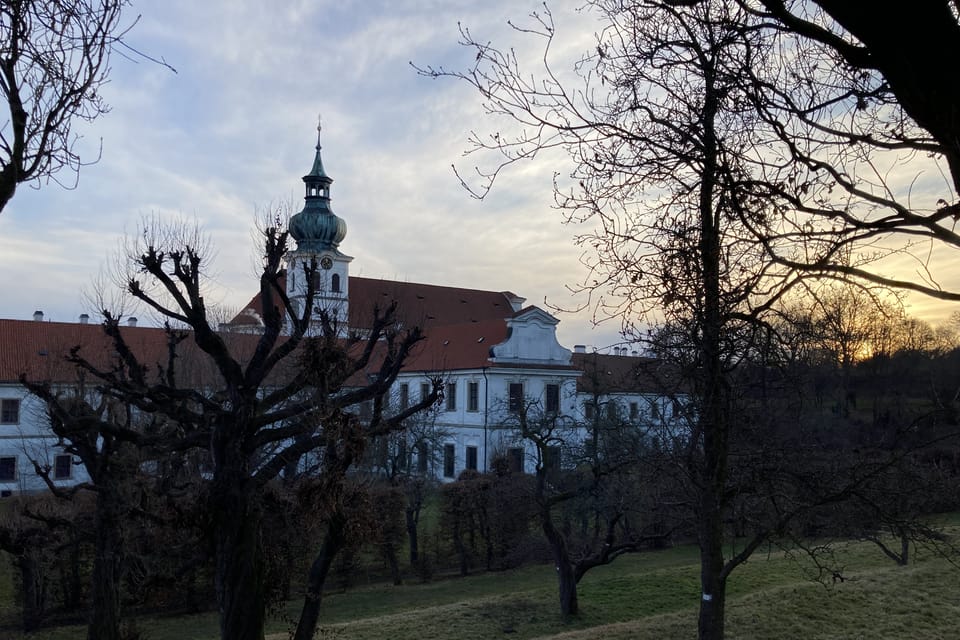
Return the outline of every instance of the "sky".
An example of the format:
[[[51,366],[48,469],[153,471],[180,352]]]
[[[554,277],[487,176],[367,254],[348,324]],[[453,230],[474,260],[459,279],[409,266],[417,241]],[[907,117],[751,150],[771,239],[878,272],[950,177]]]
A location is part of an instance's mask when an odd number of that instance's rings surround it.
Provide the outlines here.
[[[21,188],[0,216],[0,267],[6,275],[0,289],[0,317],[30,319],[35,309],[44,311],[46,320],[74,322],[83,311],[96,317],[89,297],[100,275],[114,263],[124,237],[135,234],[144,217],[198,222],[215,248],[213,303],[239,312],[257,288],[254,228],[265,212],[302,205],[302,177],[312,165],[318,115],[322,116],[323,163],[333,179],[331,205],[349,229],[340,250],[353,257],[351,275],[492,290],[509,290],[542,307],[574,308],[585,303],[567,290],[585,278],[572,230],[552,208],[552,166],[527,166],[508,174],[485,201],[474,200],[461,186],[450,165],[471,169],[462,157],[470,130],[486,126],[478,96],[464,83],[420,77],[409,63],[465,68],[472,54],[458,43],[460,22],[479,36],[506,43],[513,37],[507,19],[521,20],[543,6],[535,1],[411,0],[296,0],[278,3],[242,0],[135,2],[128,17],[142,16],[126,40],[138,50],[165,61],[176,70],[114,54],[110,82],[102,92],[112,111],[90,124],[77,125],[81,157],[100,160],[81,169],[76,187],[68,190],[53,183]],[[558,313],[560,343],[605,347],[619,340],[619,324],[605,323],[595,330],[589,314]],[[572,10],[576,2],[550,3],[559,24],[572,24],[568,32],[587,39],[595,28]]]
[[[65,189],[53,183],[22,187],[0,216],[0,318],[29,319],[40,309],[47,320],[75,322],[80,313],[96,314],[88,295],[118,254],[124,237],[134,234],[145,217],[194,221],[205,230],[215,251],[212,292],[206,303],[239,312],[256,289],[257,251],[254,228],[267,212],[302,207],[302,177],[312,164],[318,114],[322,115],[323,164],[332,178],[332,207],[349,228],[340,249],[353,257],[351,275],[492,290],[510,290],[559,317],[558,337],[562,345],[583,344],[601,349],[619,341],[619,323],[614,320],[595,326],[590,312],[566,313],[589,302],[569,292],[586,277],[572,228],[552,206],[552,172],[565,170],[562,159],[513,167],[483,202],[470,197],[453,173],[452,164],[469,173],[472,159],[463,157],[470,131],[491,132],[496,124],[484,114],[478,95],[466,83],[420,77],[410,64],[468,68],[473,54],[458,44],[460,24],[500,47],[527,46],[506,21],[520,21],[543,5],[535,0],[292,0],[268,3],[261,0],[169,0],[134,3],[128,16],[142,15],[126,40],[137,49],[165,61],[177,70],[114,54],[110,82],[102,92],[112,111],[94,122],[77,125],[81,157],[100,160],[82,168],[75,188]],[[574,11],[580,0],[552,0],[550,4],[564,48],[555,55],[572,61],[591,47],[596,18]],[[923,315],[938,320],[950,312],[923,300]],[[71,187],[73,176],[60,174]]]

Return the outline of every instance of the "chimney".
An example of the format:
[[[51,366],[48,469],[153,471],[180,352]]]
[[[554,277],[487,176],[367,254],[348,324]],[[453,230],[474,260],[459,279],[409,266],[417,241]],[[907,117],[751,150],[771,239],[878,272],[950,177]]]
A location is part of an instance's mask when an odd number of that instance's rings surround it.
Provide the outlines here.
[[[137,318],[132,316],[128,318],[127,323],[128,327],[136,327],[137,325]]]
[[[44,315],[43,311],[42,310],[38,310],[34,312],[33,317],[34,321],[41,322],[43,321]]]
[[[84,313],[79,316],[79,320],[80,324],[84,325],[88,324],[89,320],[89,315],[85,313]]]
[[[586,352],[586,346],[581,344],[576,344],[578,345],[574,345],[574,352],[580,354],[585,354]]]

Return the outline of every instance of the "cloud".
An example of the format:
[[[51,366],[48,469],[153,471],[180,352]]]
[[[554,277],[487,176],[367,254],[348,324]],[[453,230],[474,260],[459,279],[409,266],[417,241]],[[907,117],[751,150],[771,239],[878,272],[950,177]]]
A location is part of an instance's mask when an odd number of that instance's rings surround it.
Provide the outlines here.
[[[216,301],[238,309],[252,294],[257,257],[251,235],[258,214],[285,203],[301,206],[303,176],[312,162],[317,112],[323,112],[323,159],[333,179],[333,208],[349,224],[343,251],[354,256],[353,274],[515,292],[534,304],[574,308],[587,303],[583,297],[571,297],[566,286],[579,284],[585,275],[572,239],[578,228],[562,225],[562,216],[552,208],[552,175],[569,171],[562,155],[512,168],[483,202],[474,201],[459,185],[450,164],[467,173],[484,158],[463,155],[470,130],[492,131],[502,124],[486,115],[476,93],[463,83],[419,77],[409,62],[467,68],[475,55],[458,44],[458,22],[501,48],[513,47],[535,66],[538,43],[513,31],[506,21],[529,24],[528,13],[543,10],[539,1],[494,0],[480,5],[472,0],[293,0],[277,4],[242,0],[171,0],[142,7],[143,17],[131,34],[131,44],[149,55],[167,60],[178,71],[114,55],[111,82],[103,92],[113,111],[89,125],[78,125],[86,158],[96,157],[102,143],[100,162],[82,169],[75,191],[46,185],[38,191],[23,188],[0,216],[0,265],[5,273],[0,312],[5,317],[28,317],[36,307],[59,319],[74,319],[84,308],[80,292],[144,215],[195,218],[208,230],[216,247]],[[578,13],[579,0],[551,2],[560,39],[553,51],[556,60],[574,60],[591,48],[597,25],[589,12]],[[591,333],[591,314],[561,314],[560,341],[605,346],[617,341],[618,326],[608,323]]]

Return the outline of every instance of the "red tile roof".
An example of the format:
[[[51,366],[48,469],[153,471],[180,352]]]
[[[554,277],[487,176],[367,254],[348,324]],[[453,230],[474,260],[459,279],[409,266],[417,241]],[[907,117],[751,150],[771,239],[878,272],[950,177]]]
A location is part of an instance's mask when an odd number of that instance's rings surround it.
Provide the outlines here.
[[[519,299],[516,295],[508,291],[498,292],[358,277],[350,276],[349,281],[349,325],[357,329],[368,326],[375,305],[384,306],[396,301],[398,305],[398,315],[406,324],[426,329],[440,324],[445,325],[480,322],[495,319],[504,319],[514,314],[510,299]],[[254,314],[262,316],[262,307],[258,293],[251,299],[243,310],[229,323],[249,325]]]
[[[665,394],[681,392],[675,370],[658,360],[646,357],[628,356],[594,353],[574,353],[572,357],[572,366],[584,372],[577,380],[577,388],[579,392],[604,394],[611,393],[644,393]]]
[[[384,306],[396,300],[398,307],[398,316],[409,325],[416,325],[426,329],[441,325],[453,325],[465,323],[476,323],[509,317],[514,313],[509,296],[514,296],[508,292],[498,292],[355,277],[349,279],[349,310],[351,326],[361,327],[367,325],[375,305]]]
[[[515,315],[511,301],[521,302],[522,298],[509,291],[499,292],[350,276],[349,282],[349,324],[352,329],[369,326],[375,306],[382,308],[396,301],[398,318],[407,326],[420,326],[427,338],[418,345],[403,370],[432,372],[486,367],[491,364],[488,360],[490,347],[506,339],[508,332],[505,320]],[[230,321],[229,326],[242,330],[256,325],[263,311],[259,295],[255,295],[243,310]]]
[[[99,323],[84,324],[0,319],[0,383],[17,383],[22,373],[30,380],[71,383],[76,381],[76,369],[64,359],[74,346],[80,346],[80,353],[98,367],[108,367],[115,350]],[[502,319],[456,325],[438,325],[429,329],[426,339],[416,345],[404,368],[405,371],[435,372],[489,366],[488,358],[490,346],[504,340],[507,334],[506,324]],[[151,327],[120,327],[123,336],[142,364],[151,369],[166,361],[167,337],[164,329]],[[179,348],[178,369],[200,384],[206,375],[215,375],[210,369],[212,365],[206,357],[194,358],[196,346],[189,337]],[[251,353],[258,336],[253,334],[227,333],[221,335],[242,361],[243,353]],[[376,355],[368,368],[372,372],[379,364],[380,356]],[[361,372],[352,384],[365,384],[364,376]],[[295,354],[288,364],[295,365]]]
[[[47,380],[61,382],[74,381],[76,376],[74,368],[63,360],[73,346],[81,346],[80,353],[99,366],[106,366],[114,350],[101,325],[95,323],[90,324],[14,320],[0,319],[0,382],[17,382],[22,373],[32,380]],[[131,348],[138,354],[153,355],[150,361],[161,360],[166,349],[166,335],[162,329],[145,327],[122,327],[121,331]]]
[[[77,379],[76,368],[64,359],[75,345],[80,347],[79,353],[97,368],[108,369],[116,355],[113,344],[99,323],[88,324],[0,319],[0,382],[18,382],[21,374],[33,381],[72,383]],[[126,343],[149,374],[156,373],[158,365],[165,367],[168,359],[167,334],[163,328],[122,326],[120,330]],[[205,385],[205,380],[215,381],[219,378],[207,356],[199,356],[199,349],[189,336],[178,348],[176,367],[181,384]],[[252,353],[260,336],[238,333],[221,334],[233,355],[241,362]]]
[[[17,383],[21,374],[26,374],[29,379],[68,383],[76,380],[75,369],[63,359],[73,346],[80,345],[82,354],[98,366],[106,367],[114,353],[113,346],[98,323],[87,324],[0,319],[0,383]],[[415,347],[404,368],[406,372],[440,373],[447,371],[516,365],[496,365],[489,361],[490,347],[506,340],[509,331],[503,318],[491,318],[482,321],[445,324],[434,323],[425,330],[426,338]],[[591,392],[595,384],[601,393],[632,392],[663,393],[677,378],[654,359],[579,352],[573,355],[572,366],[552,367],[560,369],[577,369],[585,372],[578,380],[578,391]],[[165,361],[167,337],[163,329],[150,327],[120,327],[125,339],[145,366]],[[222,334],[235,353],[250,352],[258,337],[253,334]],[[184,365],[196,348],[189,338],[181,347],[180,367]],[[204,372],[195,364],[188,367],[192,381],[200,383],[206,375],[216,375],[211,371]],[[376,356],[368,369],[373,370],[380,360]],[[361,373],[353,383],[364,384]],[[535,368],[552,368],[539,365],[529,365]],[[205,357],[196,362],[207,362]]]
[[[488,360],[490,347],[505,340],[507,336],[507,326],[502,318],[484,321],[432,326],[425,330],[426,337],[416,348],[404,367],[404,371],[416,371],[435,372],[462,369],[476,369],[491,365]]]

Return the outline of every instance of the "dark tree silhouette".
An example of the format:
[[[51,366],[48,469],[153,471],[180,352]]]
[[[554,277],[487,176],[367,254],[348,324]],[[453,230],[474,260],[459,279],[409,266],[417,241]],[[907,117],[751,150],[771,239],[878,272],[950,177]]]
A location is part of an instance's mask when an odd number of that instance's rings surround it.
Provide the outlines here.
[[[54,581],[51,575],[51,558],[57,555],[64,556],[64,550],[73,544],[72,521],[77,516],[51,496],[14,497],[7,507],[7,512],[0,528],[0,549],[7,553],[18,575],[22,627],[25,632],[38,630],[51,608],[50,603],[54,598]],[[70,588],[66,585],[62,585],[65,594]]]
[[[904,142],[919,149],[923,141],[930,152],[944,154],[953,178],[954,199],[960,192],[960,85],[957,81],[957,69],[942,62],[960,58],[960,5],[954,0],[933,0],[908,9],[894,0],[847,2],[843,0],[815,0],[811,3],[779,0],[759,0],[768,15],[777,19],[784,29],[825,48],[841,63],[839,70],[853,81],[858,75],[870,77],[869,91],[863,91],[856,97],[886,103],[895,102],[931,138],[927,141],[905,137]],[[868,136],[879,132],[862,132]]]
[[[50,383],[36,383],[23,379],[22,383],[46,404],[51,430],[63,444],[64,452],[78,457],[90,476],[90,482],[77,484],[68,489],[58,486],[50,476],[50,467],[33,460],[34,469],[58,498],[69,498],[78,491],[89,490],[95,494],[93,521],[94,554],[91,578],[91,607],[87,635],[88,640],[121,640],[121,584],[126,557],[125,536],[132,517],[134,480],[140,471],[141,457],[135,446],[111,433],[117,428],[143,432],[135,423],[129,407],[104,397],[91,398],[82,378],[74,385],[68,385],[66,392],[54,390]]]
[[[515,430],[520,441],[533,445],[535,460],[535,479],[532,491],[537,521],[550,549],[557,572],[560,609],[563,617],[579,613],[578,583],[592,569],[614,562],[618,557],[666,543],[679,522],[679,518],[664,519],[650,509],[651,497],[658,494],[658,480],[665,477],[661,464],[671,460],[657,443],[669,429],[658,418],[653,419],[648,407],[633,420],[628,419],[625,407],[618,406],[612,385],[631,384],[639,377],[637,370],[620,371],[628,380],[613,379],[605,361],[595,355],[584,359],[585,387],[591,395],[587,401],[593,409],[591,418],[578,420],[566,415],[545,412],[540,400],[528,398],[501,423],[504,428]],[[669,508],[661,505],[661,512]]]
[[[107,367],[77,349],[69,360],[97,381],[97,392],[148,414],[160,414],[169,419],[150,434],[110,425],[108,432],[136,445],[174,454],[196,448],[208,449],[212,467],[207,506],[208,525],[215,555],[215,588],[220,616],[221,637],[233,640],[262,640],[268,591],[264,580],[263,493],[266,486],[307,452],[321,451],[334,485],[354,461],[364,438],[402,427],[403,421],[433,403],[439,395],[439,381],[428,396],[399,414],[384,417],[383,400],[409,352],[423,336],[417,327],[404,328],[395,320],[395,305],[373,311],[362,335],[344,333],[326,310],[314,310],[313,264],[304,266],[308,288],[305,304],[299,313],[286,295],[282,275],[283,258],[288,248],[288,232],[272,226],[263,230],[264,250],[259,292],[262,301],[264,328],[259,335],[226,334],[220,331],[204,301],[206,259],[200,234],[155,224],[135,239],[130,253],[131,269],[125,280],[127,292],[167,320],[170,338],[165,354],[142,354],[128,339],[117,317],[105,309],[103,328],[123,367]],[[315,628],[319,596],[312,588],[312,575],[302,631],[309,637]],[[362,425],[355,409],[362,402],[373,403],[372,419]],[[309,328],[319,324],[323,328],[316,336]],[[187,331],[172,329],[173,322]]]
[[[475,151],[493,151],[492,168],[478,168],[480,184],[472,193],[483,198],[503,169],[554,148],[567,152],[574,162],[570,175],[556,174],[556,201],[568,220],[596,226],[579,237],[589,274],[582,289],[594,294],[597,311],[620,317],[628,334],[655,310],[673,331],[690,393],[690,439],[684,463],[695,498],[701,558],[700,638],[722,638],[727,578],[760,544],[817,503],[836,502],[849,494],[853,476],[832,475],[758,527],[745,547],[727,556],[725,521],[733,504],[731,482],[743,477],[740,460],[731,469],[731,446],[740,439],[741,412],[732,374],[762,348],[770,313],[790,291],[810,287],[818,280],[854,280],[866,288],[881,285],[910,289],[948,300],[960,299],[959,292],[942,290],[932,274],[912,280],[885,274],[884,259],[909,256],[920,241],[960,247],[948,183],[938,192],[907,200],[905,185],[889,183],[880,158],[897,150],[937,156],[947,152],[887,97],[879,76],[850,74],[829,50],[812,56],[791,31],[780,28],[752,4],[731,0],[618,2],[598,0],[587,5],[603,22],[595,47],[574,65],[581,84],[564,80],[554,67],[555,26],[548,10],[517,30],[544,43],[541,74],[530,75],[514,49],[499,49],[462,29],[463,43],[475,52],[475,65],[464,72],[425,67],[426,76],[453,76],[477,87],[487,112],[506,120],[503,131],[470,137]],[[920,271],[929,268],[925,253],[914,256]]]

